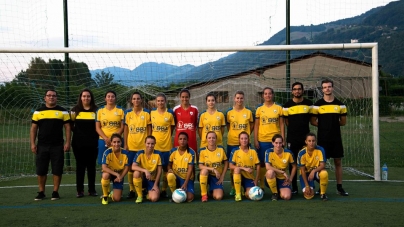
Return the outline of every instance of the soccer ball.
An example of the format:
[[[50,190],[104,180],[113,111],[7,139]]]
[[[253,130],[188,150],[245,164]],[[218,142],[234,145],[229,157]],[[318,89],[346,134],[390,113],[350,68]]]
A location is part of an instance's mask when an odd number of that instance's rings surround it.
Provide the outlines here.
[[[262,199],[264,195],[264,191],[258,186],[253,186],[255,187],[250,188],[249,193],[249,198],[252,200],[257,201]]]
[[[176,203],[180,203],[185,202],[187,198],[187,194],[186,193],[183,189],[176,189],[172,194],[172,200]]]

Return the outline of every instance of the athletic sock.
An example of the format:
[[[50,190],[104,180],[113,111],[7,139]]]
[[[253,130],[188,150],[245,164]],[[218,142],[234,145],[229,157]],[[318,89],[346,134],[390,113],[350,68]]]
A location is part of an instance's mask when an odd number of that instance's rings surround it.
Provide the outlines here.
[[[133,172],[128,172],[128,180],[130,191],[135,191],[135,189],[133,181]]]
[[[325,194],[328,186],[328,172],[325,170],[321,170],[319,174],[320,182],[320,194]],[[342,188],[342,185],[340,185],[340,188]],[[337,187],[338,189],[338,186]]]
[[[107,197],[109,193],[110,189],[110,179],[104,180],[106,179],[101,178],[101,183],[103,195],[103,197]]]
[[[268,179],[268,177],[266,180],[269,186],[271,191],[273,194],[277,194],[278,193],[276,181],[276,178],[272,178]]]
[[[234,187],[236,191],[236,195],[240,195],[241,193],[241,174],[233,174],[234,186]]]
[[[202,175],[200,175],[200,182],[201,196],[207,195],[207,186],[208,176]]]
[[[171,192],[174,192],[176,189],[176,177],[174,173],[168,173],[167,175],[167,179],[168,187],[170,188]]]
[[[138,197],[142,197],[143,196],[142,193],[142,179],[141,177],[139,178],[133,178],[133,182],[135,189],[136,192]]]

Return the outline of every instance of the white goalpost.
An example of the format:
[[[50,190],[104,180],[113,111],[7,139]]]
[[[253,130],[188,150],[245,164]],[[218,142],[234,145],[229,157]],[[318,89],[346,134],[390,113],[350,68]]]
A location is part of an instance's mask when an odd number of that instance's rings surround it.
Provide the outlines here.
[[[355,111],[352,118],[348,117],[347,129],[342,129],[347,161],[345,170],[361,175],[369,176],[380,182],[379,102],[379,86],[378,43],[350,43],[343,44],[270,45],[217,47],[174,47],[80,48],[10,48],[0,47],[0,83],[0,116],[1,124],[0,133],[4,134],[0,148],[0,159],[5,167],[0,174],[0,179],[34,174],[34,158],[30,155],[28,138],[31,112],[43,103],[42,92],[48,86],[57,87],[66,98],[62,98],[57,102],[69,110],[75,102],[79,90],[85,87],[95,90],[97,105],[103,105],[103,92],[112,89],[116,90],[121,104],[126,105],[128,96],[137,89],[150,97],[147,104],[152,106],[153,96],[162,91],[169,95],[169,105],[175,104],[178,100],[176,96],[179,88],[188,87],[191,91],[191,102],[202,110],[206,109],[204,98],[208,92],[216,92],[220,97],[220,102],[216,104],[223,112],[232,105],[232,98],[235,90],[244,90],[247,96],[246,105],[254,108],[261,100],[260,93],[263,87],[270,86],[274,88],[277,100],[281,105],[289,97],[290,87],[286,87],[284,52],[291,51],[291,71],[290,84],[296,81],[304,82],[306,95],[313,100],[318,99],[321,94],[318,89],[321,78],[329,78],[335,81],[337,97],[341,96],[350,102],[353,109],[348,109],[348,116]],[[53,66],[63,66],[65,53],[69,53],[71,59],[70,74],[71,80],[67,82],[62,69]],[[116,79],[104,84],[88,82],[95,79],[96,74],[109,73]],[[352,52],[365,55],[365,60],[338,56],[340,52]],[[69,158],[72,162],[69,170],[74,169],[74,158],[72,153]],[[83,81],[84,73],[92,76]],[[89,72],[82,72],[82,67],[88,67]],[[216,56],[226,56],[221,59]]]

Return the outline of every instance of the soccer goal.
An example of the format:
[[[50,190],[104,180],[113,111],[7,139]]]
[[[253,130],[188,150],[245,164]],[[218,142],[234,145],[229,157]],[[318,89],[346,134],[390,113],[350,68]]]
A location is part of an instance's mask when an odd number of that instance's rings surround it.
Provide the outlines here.
[[[345,157],[343,161],[344,171],[367,176],[380,181],[379,115],[378,104],[378,43],[355,43],[351,44],[328,44],[225,47],[198,48],[194,47],[172,48],[121,48],[117,49],[105,48],[31,48],[27,49],[0,48],[0,121],[0,157],[1,163],[0,180],[35,174],[34,156],[30,151],[29,134],[32,112],[44,103],[44,91],[50,87],[58,91],[58,104],[69,109],[76,103],[80,90],[87,87],[93,90],[97,105],[103,105],[105,91],[116,90],[119,105],[126,109],[130,107],[128,99],[132,92],[139,91],[144,95],[144,104],[146,108],[153,108],[155,95],[162,91],[168,96],[168,104],[171,108],[179,103],[178,92],[183,88],[188,88],[191,93],[191,103],[201,110],[206,110],[205,95],[210,92],[216,93],[218,110],[224,111],[233,105],[233,96],[236,91],[241,90],[245,92],[245,104],[253,110],[262,101],[261,96],[263,87],[269,86],[275,90],[275,101],[282,106],[290,97],[290,84],[297,81],[303,82],[305,90],[305,97],[315,101],[322,97],[321,80],[328,78],[334,81],[334,94],[348,106],[348,124],[342,128]],[[66,171],[74,171],[75,167],[74,155],[66,154]],[[286,50],[290,50],[290,61],[286,61]],[[65,63],[65,53],[69,53],[69,62]],[[286,68],[291,68],[287,77]]]

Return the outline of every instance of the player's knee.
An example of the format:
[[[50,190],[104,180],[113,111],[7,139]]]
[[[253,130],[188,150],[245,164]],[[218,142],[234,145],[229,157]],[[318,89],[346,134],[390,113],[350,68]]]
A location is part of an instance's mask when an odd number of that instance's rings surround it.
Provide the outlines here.
[[[275,172],[274,171],[270,169],[271,170],[267,170],[266,174],[266,178],[269,179],[271,179],[275,177]]]
[[[174,174],[172,173],[168,173],[167,176],[167,180],[169,181],[173,181],[174,179],[174,182],[176,178]]]
[[[282,194],[281,192],[281,198],[284,200],[290,200],[291,198],[291,193],[284,193]]]
[[[133,174],[133,178],[140,178],[141,176],[141,172],[139,171],[134,171]]]
[[[209,172],[207,169],[204,169],[200,170],[200,175],[207,176]]]
[[[237,168],[234,168],[233,173],[236,174],[240,174],[241,172],[241,171],[239,167],[235,167]]]
[[[328,182],[328,172],[325,170],[321,170],[319,174],[320,181],[322,181],[327,180]]]
[[[120,202],[122,197],[120,196],[114,196],[113,201],[116,202]]]
[[[194,194],[190,193],[187,193],[187,202],[192,202],[194,199]]]

